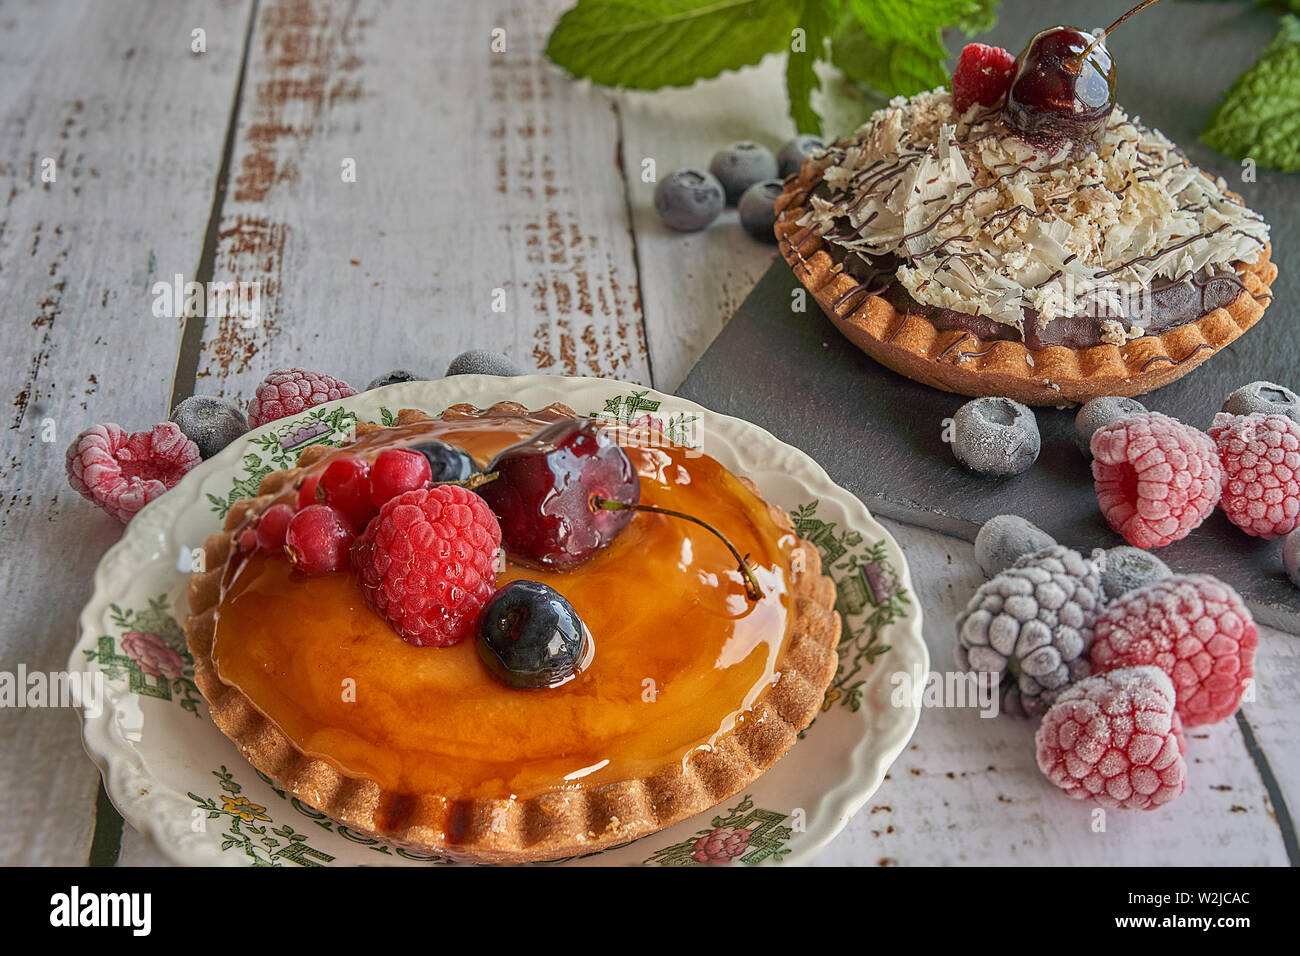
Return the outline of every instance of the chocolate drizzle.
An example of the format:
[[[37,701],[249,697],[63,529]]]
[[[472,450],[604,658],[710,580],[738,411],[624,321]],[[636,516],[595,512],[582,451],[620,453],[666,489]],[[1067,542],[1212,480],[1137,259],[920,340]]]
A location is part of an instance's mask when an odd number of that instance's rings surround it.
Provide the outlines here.
[[[1213,350],[1214,346],[1209,343],[1200,343],[1189,353],[1181,359],[1175,360],[1171,357],[1167,355],[1158,355],[1151,358],[1142,366],[1141,371],[1144,372],[1151,366],[1157,362],[1166,361],[1176,366],[1185,363],[1204,350]]]
[[[936,362],[941,362],[950,354],[972,337],[970,332],[964,332],[960,337],[944,349],[936,358]]]

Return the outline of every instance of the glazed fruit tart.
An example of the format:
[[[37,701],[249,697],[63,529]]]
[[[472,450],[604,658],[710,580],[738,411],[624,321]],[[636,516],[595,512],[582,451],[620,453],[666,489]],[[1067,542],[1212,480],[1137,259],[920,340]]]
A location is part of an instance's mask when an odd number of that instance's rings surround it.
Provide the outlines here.
[[[974,43],[966,50],[950,91],[943,88],[890,102],[857,131],[806,162],[779,198],[776,230],[783,255],[832,321],[850,340],[884,365],[934,387],[973,396],[1002,395],[1030,404],[1068,405],[1101,395],[1135,396],[1165,385],[1190,371],[1247,331],[1263,315],[1277,270],[1270,260],[1269,227],[1221,180],[1199,169],[1167,138],[1114,104],[1114,72],[1101,37],[1060,26],[1038,34],[1018,58]],[[982,51],[1001,53],[1006,61],[992,65]]]
[[[816,548],[798,538],[786,513],[765,501],[756,487],[707,456],[644,433],[610,434],[560,404],[533,412],[511,402],[484,409],[458,404],[437,417],[405,409],[392,427],[357,425],[357,441],[343,449],[310,448],[294,468],[267,475],[256,498],[238,502],[206,547],[208,570],[191,578],[188,641],[213,720],[252,764],[288,793],[349,827],[417,851],[487,862],[538,861],[588,853],[639,838],[707,809],[743,789],[780,759],[815,717],[836,669],[840,621]],[[306,536],[268,531],[274,508],[343,500],[337,475],[363,460],[376,501],[395,489],[380,459],[397,451],[428,455],[436,467],[451,452],[471,459],[476,477],[449,480],[446,494],[420,470],[421,490],[403,492],[355,517],[349,567],[308,574]],[[480,522],[498,526],[503,559],[483,576],[475,572]],[[536,514],[524,516],[534,480],[554,479]],[[474,481],[501,482],[491,497],[465,492]],[[546,624],[540,643],[518,638],[529,622]],[[436,493],[445,523],[422,524]],[[615,459],[633,470],[602,483]],[[563,512],[572,492],[591,513]]]

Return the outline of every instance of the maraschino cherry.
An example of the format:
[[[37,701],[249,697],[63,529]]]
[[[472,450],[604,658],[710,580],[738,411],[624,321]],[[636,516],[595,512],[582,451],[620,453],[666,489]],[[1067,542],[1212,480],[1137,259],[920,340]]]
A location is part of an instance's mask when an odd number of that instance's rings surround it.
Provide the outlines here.
[[[606,432],[589,419],[566,419],[548,426],[531,437],[501,451],[486,469],[498,477],[477,490],[500,520],[504,548],[511,554],[544,567],[563,571],[584,562],[611,541],[634,518],[631,511],[595,511],[588,505],[592,494],[634,505],[639,499],[639,482],[636,470],[626,453]]]
[[[476,490],[498,517],[504,547],[511,556],[554,570],[568,570],[588,560],[610,543],[640,510],[687,520],[703,527],[723,541],[739,563],[747,595],[753,600],[761,598],[761,586],[747,561],[721,533],[696,517],[639,503],[639,477],[628,455],[604,429],[590,419],[568,419],[552,424],[525,440],[501,451],[486,469],[493,478]]]
[[[1003,121],[1023,139],[1034,146],[1054,151],[1068,144],[1076,156],[1096,148],[1115,105],[1116,70],[1105,44],[1106,37],[1126,19],[1156,0],[1144,0],[1095,36],[1076,27],[1058,26],[1041,31],[1032,38],[1017,60],[1016,69],[1002,114]]]

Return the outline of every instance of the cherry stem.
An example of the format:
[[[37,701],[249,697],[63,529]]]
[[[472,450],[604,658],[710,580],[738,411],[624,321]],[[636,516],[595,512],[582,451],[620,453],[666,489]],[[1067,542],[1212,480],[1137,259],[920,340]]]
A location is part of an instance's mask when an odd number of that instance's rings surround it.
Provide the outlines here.
[[[665,515],[690,521],[706,529],[720,540],[728,549],[736,559],[745,582],[746,595],[752,601],[758,601],[762,596],[761,586],[748,561],[748,556],[742,556],[723,534],[707,523],[691,515],[677,511],[641,504],[631,504],[605,498],[593,494],[590,499],[590,503],[593,508],[615,511],[622,510],[633,510]]]
[[[429,487],[435,487],[445,485],[451,485],[463,487],[469,490],[473,490],[486,484],[494,480],[499,476],[499,472],[491,472],[485,474],[481,473],[475,474],[466,479],[460,480],[451,480],[435,482],[431,482]]]
[[[1079,57],[1080,63],[1087,58],[1094,48],[1106,38],[1113,30],[1130,17],[1156,1],[1157,0],[1145,0],[1122,15],[1108,27],[1101,31],[1098,35]]]

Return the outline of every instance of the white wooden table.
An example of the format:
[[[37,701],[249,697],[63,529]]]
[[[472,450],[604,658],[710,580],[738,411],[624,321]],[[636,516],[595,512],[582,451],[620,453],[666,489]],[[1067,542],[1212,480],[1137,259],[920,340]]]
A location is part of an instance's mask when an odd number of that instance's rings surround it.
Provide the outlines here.
[[[0,376],[10,397],[2,446],[0,671],[62,669],[97,561],[121,530],[67,487],[62,458],[67,441],[90,423],[114,420],[133,430],[164,420],[173,399],[194,391],[244,398],[271,367],[298,364],[334,373],[358,386],[394,366],[440,375],[450,357],[471,346],[502,349],[528,370],[611,376],[673,390],[775,255],[745,235],[729,211],[706,234],[673,235],[658,222],[640,168],[651,157],[660,173],[705,162],[720,144],[749,137],[776,147],[790,135],[778,62],[678,91],[622,96],[568,81],[540,52],[564,0],[462,3],[295,0],[5,0],[0,3],[0,309],[4,332]],[[1259,655],[1257,696],[1239,719],[1191,735],[1189,793],[1160,814],[1111,814],[1106,833],[1092,832],[1088,808],[1060,797],[1035,769],[1031,726],[957,710],[930,709],[884,786],[819,859],[826,864],[1043,863],[1296,863],[1295,831],[1279,800],[1300,805],[1297,639],[1265,630]],[[82,750],[74,711],[1,709],[0,864],[78,864],[87,861],[96,829],[98,774]],[[950,667],[953,618],[981,579],[967,543],[891,523],[909,558],[935,668]],[[154,317],[152,284],[175,277],[261,283],[262,324]],[[120,839],[120,864],[159,864],[161,854],[128,826]],[[100,813],[97,858],[113,856],[112,811]],[[492,28],[506,29],[507,52],[489,52]],[[495,290],[505,290],[506,311],[493,311]]]

